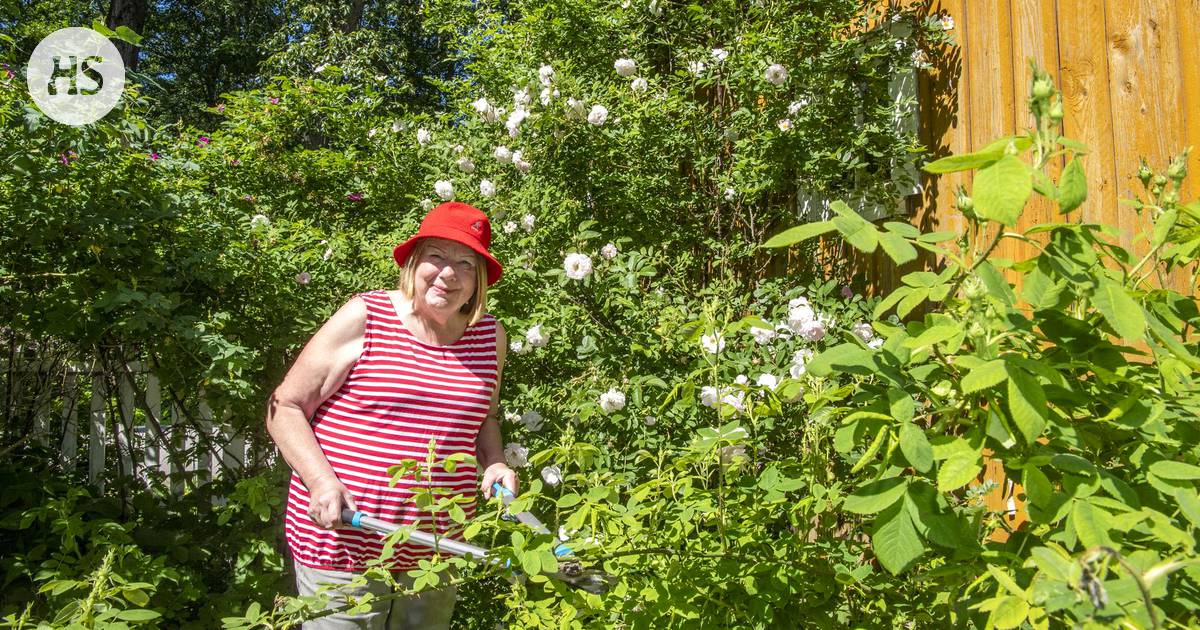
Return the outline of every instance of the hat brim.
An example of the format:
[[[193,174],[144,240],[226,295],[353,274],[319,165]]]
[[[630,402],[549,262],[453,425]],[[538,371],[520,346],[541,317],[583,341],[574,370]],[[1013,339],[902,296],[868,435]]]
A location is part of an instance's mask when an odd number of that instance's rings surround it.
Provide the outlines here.
[[[439,227],[425,228],[422,233],[414,236],[394,248],[393,256],[397,264],[402,267],[406,264],[413,248],[420,239],[432,237],[442,238],[460,243],[470,248],[484,258],[487,269],[488,287],[494,284],[502,277],[502,266],[497,259],[481,246],[475,238],[460,230],[445,226]]]

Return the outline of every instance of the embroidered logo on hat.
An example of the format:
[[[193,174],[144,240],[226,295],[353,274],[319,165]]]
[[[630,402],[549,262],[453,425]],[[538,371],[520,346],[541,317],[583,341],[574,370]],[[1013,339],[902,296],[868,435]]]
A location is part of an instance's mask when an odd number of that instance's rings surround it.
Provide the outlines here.
[[[482,233],[482,221],[476,221],[471,224],[471,228],[474,232],[478,233]]]

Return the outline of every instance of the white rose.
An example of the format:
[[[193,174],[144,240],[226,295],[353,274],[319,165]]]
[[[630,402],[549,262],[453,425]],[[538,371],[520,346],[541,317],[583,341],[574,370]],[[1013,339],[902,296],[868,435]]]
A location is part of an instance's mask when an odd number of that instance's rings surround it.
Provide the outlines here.
[[[532,232],[535,228],[536,221],[536,217],[531,214],[525,214],[522,218],[521,223],[522,227],[528,232]]]
[[[513,102],[515,111],[520,111],[525,109],[532,103],[532,97],[528,88],[527,87],[515,92],[514,93]]]
[[[524,341],[519,340],[511,340],[509,350],[515,354],[523,354],[525,349]]]
[[[520,416],[520,422],[524,425],[526,429],[532,432],[539,432],[543,426],[544,421],[541,415],[535,411],[528,411]]]
[[[452,182],[445,180],[439,180],[435,182],[435,191],[439,198],[443,200],[448,200],[452,199],[454,195],[454,191]]]
[[[552,82],[554,75],[554,70],[551,65],[546,64],[539,67],[538,74],[540,83],[547,86]]]
[[[461,144],[458,144],[453,147],[453,151],[456,153],[462,153],[465,151],[465,147]]]
[[[771,64],[766,70],[763,77],[769,82],[776,86],[781,85],[787,81],[788,77],[788,71],[782,64]]]
[[[311,274],[308,272],[302,272],[295,275],[295,280],[298,284],[303,285],[307,285],[311,280]]]
[[[718,63],[725,61],[728,56],[728,51],[722,48],[715,48],[711,50],[711,55],[714,61]]]
[[[526,333],[526,342],[533,347],[545,347],[548,343],[548,337],[542,332],[540,323],[529,329]]]
[[[431,199],[425,198],[420,202],[420,206],[423,211],[427,212],[434,207],[434,203]]]
[[[761,328],[752,326],[749,331],[750,333],[758,344],[763,345],[770,343],[771,340],[775,338],[776,334],[775,330]]]
[[[514,424],[521,421],[521,415],[513,411],[506,411],[505,414],[505,420],[509,422]]]
[[[520,126],[530,113],[524,109],[515,109],[509,116],[505,124],[510,136],[515,138],[519,134]]]
[[[322,256],[323,260],[329,260],[332,256],[333,252],[333,248],[326,248]]]
[[[653,415],[649,415],[644,417],[644,423],[648,426],[655,426],[657,422],[657,418]]]
[[[947,14],[943,14],[940,19],[940,24],[944,31],[949,31],[955,29],[955,23],[954,19],[951,15]]]
[[[816,313],[810,305],[805,301],[789,307],[787,324],[792,331],[799,334],[803,326],[816,318]]]
[[[269,226],[270,224],[270,219],[264,214],[254,214],[250,222],[252,227]]]
[[[481,98],[471,103],[472,108],[477,112],[485,122],[492,123],[496,122],[499,117],[499,111],[484,98]]]
[[[419,128],[416,135],[418,144],[423,146],[429,143],[432,139],[432,135],[430,131],[423,128]]]
[[[718,334],[708,335],[706,334],[701,336],[701,346],[708,354],[716,354],[722,350],[725,346],[725,342],[722,336]]]
[[[703,61],[696,60],[688,62],[688,68],[690,73],[694,75],[700,75],[704,73],[707,67]]]
[[[592,270],[592,261],[588,255],[580,253],[569,253],[564,260],[564,267],[567,277],[576,280],[581,280],[588,276]]]
[[[633,76],[636,72],[637,66],[634,60],[627,58],[619,58],[614,63],[614,67],[618,75],[622,77],[628,77]]]
[[[503,224],[503,231],[507,234],[514,233],[518,229],[518,225],[512,221],[508,221]]]
[[[561,470],[558,466],[551,465],[544,467],[541,471],[541,475],[545,482],[550,486],[557,486],[562,480],[562,474]]]
[[[543,106],[547,106],[550,104],[552,97],[557,95],[557,90],[552,90],[548,87],[542,89],[539,94],[539,101]]]
[[[745,458],[745,447],[741,445],[727,445],[718,449],[718,455],[721,463],[726,465],[731,464],[740,459]]]
[[[636,93],[644,93],[648,88],[648,81],[644,78],[639,77],[634,79],[631,83],[631,89]]]
[[[496,192],[496,188],[493,182],[485,179],[480,181],[480,195],[486,198],[490,198],[494,196]]]
[[[715,407],[719,398],[719,394],[717,388],[710,386],[703,386],[701,389],[700,395],[701,404],[708,407]]]
[[[784,119],[777,121],[777,125],[780,131],[787,133],[793,129],[793,125],[790,119]]]
[[[369,130],[367,134],[368,138],[373,138],[378,133],[378,129],[374,128],[373,128]]]
[[[600,395],[599,402],[601,409],[607,413],[611,413],[615,411],[619,411],[625,407],[626,401],[625,394],[611,387],[608,391]]]
[[[741,386],[746,386],[750,383],[748,377],[744,374],[739,374],[734,378],[734,383]]]
[[[616,247],[613,243],[607,243],[601,250],[601,255],[606,259],[613,259],[618,255],[618,251]]]
[[[457,161],[457,166],[462,171],[469,174],[474,172],[476,167],[473,161],[468,156],[462,156]]]
[[[721,399],[721,403],[728,405],[738,412],[745,412],[744,392],[736,391],[738,392],[727,391]]]
[[[756,385],[763,388],[773,390],[777,387],[778,383],[777,377],[769,373],[764,373],[757,376]]]
[[[874,338],[874,332],[870,324],[863,322],[858,322],[851,329],[852,333],[864,343],[870,343]]]
[[[504,449],[505,458],[509,466],[514,467],[524,467],[528,465],[528,449],[518,443],[513,442],[506,445]]]
[[[569,118],[576,120],[582,120],[587,117],[586,104],[582,101],[577,100],[572,97],[568,97],[567,102],[567,113]]]
[[[603,125],[607,121],[608,112],[607,108],[602,105],[593,105],[587,117],[588,122],[597,126]]]
[[[396,133],[400,132],[403,128],[403,123],[398,120],[392,123],[391,127],[392,133]]]
[[[826,334],[826,323],[819,319],[814,319],[803,324],[797,333],[806,340],[812,342],[820,341]]]
[[[788,107],[788,111],[789,115],[795,115],[799,113],[803,108],[807,106],[808,102],[807,98],[802,98],[796,101],[791,102]]]
[[[877,337],[867,343],[869,348],[873,349],[877,349],[881,347],[884,343],[884,339]]]
[[[810,349],[805,348],[795,351],[792,361],[794,365],[804,366],[814,357],[814,352]]]
[[[530,172],[531,168],[531,164],[523,159],[517,158],[514,152],[514,165],[519,172],[526,174]]]
[[[724,192],[724,197],[727,202],[732,202],[736,199],[737,191],[733,188],[726,188]]]
[[[494,158],[499,162],[504,163],[511,163],[513,159],[513,152],[509,150],[509,148],[505,146],[497,146],[493,153]]]
[[[648,8],[651,14],[657,17],[662,15],[663,11],[662,7],[659,3],[659,0],[650,0]]]

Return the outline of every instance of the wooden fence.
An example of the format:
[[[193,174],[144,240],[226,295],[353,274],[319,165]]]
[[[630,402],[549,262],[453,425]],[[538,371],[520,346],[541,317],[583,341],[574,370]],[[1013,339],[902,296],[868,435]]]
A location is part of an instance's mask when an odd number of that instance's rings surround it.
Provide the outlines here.
[[[31,418],[27,437],[61,454],[63,469],[85,471],[88,482],[102,489],[109,467],[115,466],[120,476],[137,478],[145,486],[156,473],[169,481],[172,491],[178,494],[199,483],[242,468],[246,462],[247,440],[230,426],[228,413],[217,416],[201,393],[194,409],[187,409],[173,394],[164,402],[164,391],[159,378],[136,361],[114,368],[97,361],[56,364],[18,360],[4,366],[10,394],[9,414],[24,410]]]

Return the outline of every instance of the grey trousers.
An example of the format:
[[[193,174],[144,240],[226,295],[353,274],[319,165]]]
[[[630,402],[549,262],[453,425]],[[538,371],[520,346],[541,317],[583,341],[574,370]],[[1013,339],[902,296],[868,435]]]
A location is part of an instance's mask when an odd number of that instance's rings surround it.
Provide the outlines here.
[[[303,623],[303,630],[448,630],[456,600],[456,586],[447,586],[414,596],[389,599],[375,603],[369,612],[353,615],[337,613]],[[297,588],[301,596],[314,595],[322,584],[347,584],[360,574],[351,572],[316,569],[295,563]],[[371,581],[366,586],[326,591],[325,596],[330,598],[330,609],[346,605],[345,595],[360,597],[370,593],[379,596],[391,593],[390,585],[381,581]],[[399,584],[411,589],[414,578],[398,573],[395,577]]]

